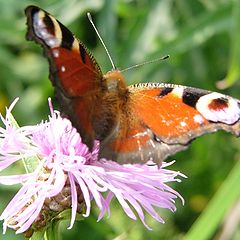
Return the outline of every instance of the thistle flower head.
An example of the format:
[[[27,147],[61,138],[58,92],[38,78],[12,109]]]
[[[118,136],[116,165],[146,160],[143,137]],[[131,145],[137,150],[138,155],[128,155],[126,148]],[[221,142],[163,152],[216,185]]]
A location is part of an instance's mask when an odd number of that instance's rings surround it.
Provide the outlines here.
[[[89,217],[92,201],[96,204],[99,209],[98,222],[106,213],[110,215],[110,206],[111,200],[116,197],[124,212],[135,221],[138,217],[149,230],[150,228],[145,221],[146,212],[159,222],[164,222],[157,212],[156,207],[168,209],[175,212],[175,200],[178,196],[183,200],[179,194],[167,185],[168,182],[179,181],[178,177],[183,175],[177,172],[166,169],[170,164],[163,163],[161,167],[136,164],[128,164],[122,165],[110,160],[98,158],[99,142],[96,140],[92,151],[83,143],[79,134],[68,119],[62,118],[58,112],[53,110],[50,102],[51,115],[48,120],[37,125],[31,126],[18,127],[10,112],[18,100],[15,100],[7,111],[5,118],[0,116],[5,127],[0,129],[0,172],[18,161],[22,161],[26,168],[27,173],[8,176],[0,176],[0,183],[6,185],[21,184],[21,187],[0,216],[0,220],[4,220],[4,233],[8,227],[15,229],[17,233],[22,233],[36,226],[44,227],[53,215],[68,209],[72,210],[69,229],[73,226],[77,212],[82,213],[84,217]]]

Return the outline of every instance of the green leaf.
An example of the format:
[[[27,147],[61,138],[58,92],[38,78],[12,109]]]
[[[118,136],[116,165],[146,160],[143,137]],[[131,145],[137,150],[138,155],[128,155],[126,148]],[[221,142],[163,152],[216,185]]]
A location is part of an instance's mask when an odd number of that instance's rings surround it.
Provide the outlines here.
[[[239,45],[240,41],[240,1],[238,0],[233,0],[233,15],[232,13],[233,21],[233,27],[231,32],[231,36],[230,53],[229,67],[227,75],[224,81],[222,82],[221,83],[220,87],[229,87],[233,85],[237,80],[240,80],[240,49]]]
[[[190,230],[186,235],[184,239],[187,240],[194,240],[198,239],[199,240],[212,239],[213,234],[215,233],[219,225],[223,222],[224,217],[234,204],[238,199],[239,201],[240,193],[239,183],[240,181],[240,162],[239,160],[232,170],[229,175],[225,180],[221,187],[208,205],[206,209],[202,214],[192,226]]]
[[[30,173],[34,171],[39,164],[39,158],[36,156],[30,156],[26,158],[21,159],[23,160],[22,161],[24,165],[24,167],[27,173]]]
[[[34,232],[32,236],[30,236],[32,237],[28,239],[31,240],[47,240],[44,235],[45,235],[45,230],[41,230],[43,231],[38,231]]]
[[[22,158],[22,162],[24,166],[25,170],[27,173],[32,172],[34,171],[39,164],[39,157],[38,159],[37,155],[32,155],[34,156],[30,156],[26,158]],[[8,113],[8,115],[10,122],[11,125],[16,127],[19,128],[19,126],[17,122],[11,113]]]

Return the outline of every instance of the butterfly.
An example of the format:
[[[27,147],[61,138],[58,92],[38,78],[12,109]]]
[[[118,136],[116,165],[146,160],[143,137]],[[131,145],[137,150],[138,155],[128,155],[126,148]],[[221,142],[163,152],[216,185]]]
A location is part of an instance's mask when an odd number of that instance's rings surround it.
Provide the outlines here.
[[[61,106],[61,110],[71,121],[80,134],[84,143],[92,150],[94,140],[100,140],[100,156],[121,163],[145,163],[149,161],[159,164],[169,156],[186,149],[192,140],[204,134],[224,130],[239,137],[240,131],[240,101],[231,97],[215,92],[178,85],[162,83],[143,83],[127,86],[123,75],[120,70],[114,69],[104,74],[93,56],[83,43],[76,38],[67,28],[47,12],[35,6],[30,6],[25,9],[28,28],[27,39],[34,41],[42,46],[50,66],[50,78]]]

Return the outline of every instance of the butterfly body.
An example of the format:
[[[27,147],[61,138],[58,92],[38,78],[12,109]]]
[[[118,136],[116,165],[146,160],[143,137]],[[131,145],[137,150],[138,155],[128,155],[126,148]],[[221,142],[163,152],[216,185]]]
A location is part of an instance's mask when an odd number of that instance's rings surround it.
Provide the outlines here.
[[[84,142],[91,148],[95,140],[100,140],[100,156],[123,163],[127,163],[152,161],[159,164],[168,156],[185,149],[193,139],[207,133],[214,132],[221,129],[239,136],[240,102],[238,100],[222,94],[194,88],[162,83],[143,83],[127,86],[121,71],[115,69],[103,75],[99,66],[90,52],[69,30],[48,13],[38,7],[30,6],[26,10],[28,29],[27,39],[34,40],[42,46],[50,64],[50,78],[55,89],[63,112],[67,115],[79,132]]]

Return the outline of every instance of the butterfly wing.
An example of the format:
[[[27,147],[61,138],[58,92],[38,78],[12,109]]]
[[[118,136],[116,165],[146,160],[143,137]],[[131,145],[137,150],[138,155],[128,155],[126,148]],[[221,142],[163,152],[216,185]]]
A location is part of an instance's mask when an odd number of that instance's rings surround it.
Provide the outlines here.
[[[214,132],[221,129],[232,133],[239,137],[240,131],[240,101],[222,94],[199,89],[168,84],[158,84],[151,83],[147,84],[140,84],[129,87],[129,97],[127,107],[128,118],[125,112],[121,112],[123,116],[120,119],[118,131],[110,140],[103,145],[103,155],[110,154],[110,157],[116,158],[122,162],[135,162],[151,160],[158,163],[164,160],[166,157],[186,148],[192,140],[206,133]]]
[[[28,6],[25,11],[27,18],[28,31],[27,36],[27,40],[34,40],[42,46],[50,64],[50,78],[55,88],[57,96],[61,105],[62,110],[70,119],[81,135],[84,141],[90,147],[92,146],[94,138],[95,138],[91,119],[92,118],[93,110],[90,106],[94,106],[97,99],[105,85],[102,73],[95,59],[83,44],[63,25],[52,16],[43,10],[35,6]]]
[[[50,64],[50,78],[54,86],[63,111],[70,119],[81,135],[85,143],[91,148],[95,138],[101,141],[100,156],[123,163],[134,162],[145,162],[151,160],[157,163],[163,161],[166,157],[186,148],[193,139],[206,133],[214,132],[220,129],[231,132],[237,136],[239,135],[239,128],[240,104],[238,100],[218,93],[192,88],[167,84],[139,84],[126,88],[121,72],[115,70],[103,76],[101,71],[94,58],[83,44],[75,38],[71,32],[47,12],[35,6],[30,6],[26,10],[28,29],[27,39],[34,40],[42,46]]]

